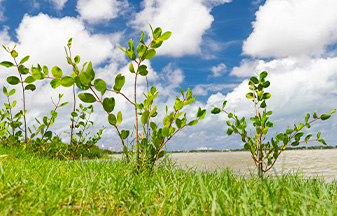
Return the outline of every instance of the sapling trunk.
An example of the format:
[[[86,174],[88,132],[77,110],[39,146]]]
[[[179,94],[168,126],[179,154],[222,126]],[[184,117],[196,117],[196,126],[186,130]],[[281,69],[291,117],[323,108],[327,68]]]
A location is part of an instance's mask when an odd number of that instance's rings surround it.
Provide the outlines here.
[[[75,84],[73,84],[73,102],[74,100],[73,105],[73,112],[77,111],[76,110],[76,99],[75,88]],[[74,127],[74,117],[72,117],[71,133],[70,140],[70,145],[73,144],[73,143],[72,139],[73,141]]]
[[[137,73],[139,72],[135,73],[135,77],[134,90],[134,99],[135,115],[135,122],[136,126],[135,124],[136,130],[136,144],[137,158],[137,162],[139,162],[139,142],[138,125],[138,116],[137,99],[137,87],[136,89],[137,85]]]

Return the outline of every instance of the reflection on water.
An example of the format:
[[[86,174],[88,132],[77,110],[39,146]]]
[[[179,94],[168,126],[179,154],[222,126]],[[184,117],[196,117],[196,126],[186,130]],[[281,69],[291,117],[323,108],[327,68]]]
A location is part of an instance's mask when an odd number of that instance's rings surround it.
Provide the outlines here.
[[[301,150],[283,151],[275,164],[274,169],[272,169],[267,173],[271,174],[274,173],[278,174],[298,171],[305,176],[318,176],[330,181],[337,179],[337,149],[330,149],[326,150]],[[175,153],[171,155],[171,158],[184,168],[186,164],[189,167],[197,167],[200,169],[214,170],[220,168],[228,167],[236,172],[239,172],[244,175],[248,176],[250,175],[250,171],[256,173],[255,165],[251,157],[249,152],[217,152],[213,153]]]

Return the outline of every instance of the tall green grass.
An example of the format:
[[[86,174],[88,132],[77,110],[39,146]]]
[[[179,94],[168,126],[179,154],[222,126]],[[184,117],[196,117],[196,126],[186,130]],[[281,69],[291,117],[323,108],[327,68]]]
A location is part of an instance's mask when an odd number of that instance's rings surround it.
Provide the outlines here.
[[[0,214],[5,215],[337,215],[337,182],[327,183],[319,179],[305,178],[298,175],[284,175],[280,177],[266,178],[262,181],[255,176],[245,178],[226,169],[209,172],[186,170],[174,166],[169,162],[158,166],[149,177],[148,173],[135,174],[122,160],[60,161],[30,155],[24,152],[7,149],[0,149],[0,154],[10,154],[18,159],[1,158],[0,175]]]

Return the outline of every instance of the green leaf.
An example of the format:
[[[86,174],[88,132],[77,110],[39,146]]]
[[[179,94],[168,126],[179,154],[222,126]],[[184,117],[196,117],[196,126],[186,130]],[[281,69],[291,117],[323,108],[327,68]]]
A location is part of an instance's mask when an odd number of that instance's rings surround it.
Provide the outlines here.
[[[21,60],[19,64],[21,65],[22,64],[29,60],[30,56],[27,56],[25,57]]]
[[[121,136],[121,139],[125,140],[129,135],[129,130],[122,130],[121,133],[120,138]]]
[[[177,110],[181,110],[183,108],[184,104],[184,102],[179,100],[178,97],[175,101],[174,109],[175,108]]]
[[[201,120],[205,117],[206,113],[206,109],[201,110],[200,106],[197,113],[197,117],[200,121]]]
[[[193,120],[187,124],[189,125],[187,126],[193,126],[197,124],[198,122],[198,120]]]
[[[299,139],[305,134],[302,132],[298,133],[295,135],[295,140],[297,141],[301,140]]]
[[[319,142],[325,145],[327,145],[327,144],[324,139],[318,139]]]
[[[115,115],[111,113],[110,113],[108,117],[108,121],[111,125],[116,126],[117,120]]]
[[[50,84],[53,89],[57,89],[56,88],[61,85],[61,81],[59,80],[54,79],[52,80],[51,80]]]
[[[264,109],[265,108],[267,107],[265,100],[263,100],[263,101],[260,105],[260,107]]]
[[[247,93],[246,96],[247,99],[253,99],[254,98],[253,93]]]
[[[305,142],[307,143],[310,139],[312,136],[312,134],[308,134],[305,138]]]
[[[134,67],[132,62],[130,62],[129,66],[129,70],[131,73],[135,73]]]
[[[330,115],[336,112],[336,109],[333,110],[329,113]]]
[[[20,79],[18,77],[14,76],[8,76],[10,77],[6,77],[8,78],[6,79],[8,83],[12,85],[16,85],[16,84],[20,83]]]
[[[265,79],[267,77],[268,73],[265,71],[263,71],[260,75],[261,80],[262,79]]]
[[[169,128],[168,127],[164,127],[162,130],[162,136],[164,137],[168,137],[169,135]]]
[[[152,130],[152,131],[156,131],[158,127],[157,126],[154,122],[150,122],[150,126]]]
[[[115,106],[115,100],[112,96],[111,98],[104,98],[103,103],[103,107],[105,111],[109,113],[113,111]]]
[[[70,47],[71,47],[72,43],[72,39],[71,37],[68,41],[67,46]]]
[[[71,87],[74,83],[74,81],[72,77],[68,76],[63,76],[65,77],[62,77],[60,82],[63,87]]]
[[[227,131],[227,135],[230,136],[232,135],[233,131],[232,129],[228,128]]]
[[[317,139],[320,139],[321,134],[320,130],[317,134]]]
[[[79,93],[78,96],[80,100],[86,103],[92,103],[96,102],[96,100],[95,96],[90,93]]]
[[[321,120],[323,120],[323,121],[328,119],[332,116],[330,115],[322,114],[321,116]]]
[[[145,55],[145,59],[149,59],[153,58],[156,54],[156,51],[154,49],[150,49],[146,51]]]
[[[84,71],[82,72],[81,72],[79,76],[78,75],[80,81],[83,86],[89,87],[91,80],[90,75],[91,74],[85,71]]]
[[[144,39],[145,35],[143,31],[141,29],[141,33],[142,35],[140,41],[142,44],[145,44]]]
[[[162,152],[161,150],[158,154],[158,159],[159,159],[165,156],[166,152],[164,149]]]
[[[10,96],[14,95],[16,91],[15,89],[11,89],[8,94]]]
[[[313,113],[313,118],[316,119],[318,117],[316,111]]]
[[[122,123],[122,113],[120,110],[117,115],[117,123],[118,125]]]
[[[18,57],[18,52],[14,50],[11,51],[11,56],[14,58]]]
[[[115,79],[115,84],[113,88],[115,91],[120,91],[124,85],[125,83],[125,77],[120,74],[118,74]]]
[[[43,73],[47,76],[49,74],[48,67],[44,65],[43,68]]]
[[[26,83],[32,83],[36,80],[31,76],[30,76],[26,77],[27,78],[23,81]]]
[[[12,62],[6,61],[2,61],[4,62],[0,62],[0,66],[1,65],[8,68],[11,67],[15,66]]]
[[[29,84],[25,86],[25,90],[29,90],[34,91],[36,88],[37,87],[33,84]]]
[[[141,121],[142,125],[144,125],[148,122],[149,118],[149,114],[150,114],[148,110],[147,110],[143,112],[141,117]]]
[[[270,86],[270,82],[268,81],[264,82],[263,81],[262,85],[264,88],[268,88]]]
[[[286,132],[286,134],[290,134],[293,133],[294,130],[292,129],[287,129]]]
[[[228,115],[228,118],[232,118],[233,116],[232,112],[231,114],[230,112]]]
[[[107,86],[105,81],[101,79],[97,78],[99,79],[95,79],[94,83],[94,87],[97,91],[102,92],[102,95],[106,90]]]
[[[224,109],[227,103],[226,99],[223,103],[222,109]]]
[[[258,81],[257,77],[252,77],[251,76],[250,81],[255,84],[259,84],[259,79]]]
[[[80,56],[78,54],[77,57],[76,55],[74,59],[75,63],[75,64],[79,64],[80,62]]]
[[[23,65],[20,65],[18,68],[19,73],[25,75],[29,73],[29,69]]]
[[[218,108],[216,107],[212,109],[211,112],[213,114],[218,114],[222,111]]]
[[[146,65],[140,65],[138,68],[138,73],[143,76],[146,76],[148,74],[147,67]]]
[[[163,41],[158,40],[154,40],[152,41],[150,46],[152,46],[150,47],[155,49],[158,48],[162,45]]]
[[[8,96],[7,88],[4,86],[3,87],[3,94],[6,96]]]
[[[160,42],[161,41],[164,41],[169,39],[171,35],[171,33],[172,32],[168,31],[164,33],[159,37]]]
[[[157,38],[161,36],[162,30],[160,27],[158,27],[154,30],[153,34],[153,38]]]
[[[182,122],[178,117],[175,122],[177,127],[180,128],[182,128],[183,124],[182,126]]]
[[[58,66],[54,66],[51,71],[53,76],[56,78],[62,78],[63,74],[63,72]]]
[[[264,93],[262,99],[266,100],[270,98],[271,96],[271,94],[269,93]]]

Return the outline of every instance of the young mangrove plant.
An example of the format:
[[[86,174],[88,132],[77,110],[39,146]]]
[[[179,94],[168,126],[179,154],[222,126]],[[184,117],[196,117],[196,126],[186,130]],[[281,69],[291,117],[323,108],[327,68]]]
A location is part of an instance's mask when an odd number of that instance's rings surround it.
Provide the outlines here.
[[[240,135],[242,140],[244,143],[244,148],[250,152],[258,171],[258,175],[261,179],[264,174],[273,167],[279,156],[288,145],[297,146],[301,143],[306,143],[314,141],[317,141],[326,145],[326,142],[321,137],[321,132],[318,132],[315,139],[312,138],[313,134],[309,134],[304,137],[304,132],[301,131],[306,127],[310,128],[312,123],[320,119],[325,120],[329,119],[332,114],[337,111],[336,109],[327,114],[317,115],[315,110],[312,116],[313,120],[309,120],[311,116],[308,112],[305,117],[304,122],[298,125],[294,124],[294,127],[287,129],[285,133],[278,133],[275,138],[270,138],[272,139],[266,143],[265,138],[268,132],[274,125],[269,119],[272,114],[272,111],[268,111],[266,102],[272,95],[264,90],[270,86],[270,82],[266,80],[268,74],[265,70],[256,77],[254,76],[250,78],[249,85],[250,92],[246,94],[246,97],[252,101],[254,105],[255,114],[256,115],[250,118],[256,131],[253,135],[248,135],[248,132],[246,131],[247,125],[245,117],[240,118],[235,114],[228,112],[224,109],[226,105],[227,101],[224,101],[222,108],[216,107],[210,112],[213,114],[218,114],[221,112],[227,113],[229,119],[226,122],[228,126],[227,135],[230,136],[234,133]]]
[[[26,144],[28,141],[28,133],[27,129],[26,112],[27,112],[26,107],[26,100],[25,91],[29,90],[33,91],[37,88],[36,87],[33,83],[36,79],[40,79],[43,77],[37,77],[33,78],[34,76],[34,72],[38,69],[32,66],[31,71],[26,67],[23,64],[29,60],[29,56],[26,56],[20,60],[20,62],[17,61],[18,53],[15,49],[16,47],[16,44],[13,49],[8,48],[3,45],[3,48],[10,54],[13,59],[13,62],[8,61],[4,61],[0,62],[0,66],[1,65],[8,68],[15,67],[17,67],[16,68],[18,72],[18,76],[11,76],[7,77],[7,81],[10,85],[14,85],[21,84],[22,94],[23,108],[20,112],[23,117],[23,122],[24,130],[23,128],[24,136],[24,140]]]
[[[195,119],[187,123],[186,113],[182,111],[183,107],[193,103],[196,98],[192,96],[192,92],[189,88],[186,93],[181,90],[182,98],[177,97],[173,107],[173,111],[169,112],[166,105],[166,115],[162,122],[164,126],[160,128],[158,124],[150,120],[158,115],[157,106],[153,105],[154,100],[158,95],[157,88],[153,85],[148,92],[143,94],[145,97],[144,101],[140,103],[137,97],[137,82],[140,77],[147,77],[148,73],[147,67],[144,63],[144,60],[153,58],[156,54],[156,50],[171,36],[171,32],[162,33],[162,29],[158,27],[154,31],[150,25],[152,32],[152,40],[149,36],[149,44],[144,43],[145,33],[141,31],[142,34],[139,45],[135,48],[131,38],[126,49],[119,47],[128,57],[132,61],[129,65],[129,71],[134,75],[133,98],[130,98],[121,91],[125,83],[125,76],[121,74],[117,74],[112,88],[108,88],[108,83],[104,80],[99,78],[95,78],[95,73],[91,62],[85,62],[80,70],[78,66],[80,62],[80,56],[76,56],[72,60],[71,53],[72,38],[68,40],[66,52],[67,56],[67,61],[73,68],[73,72],[72,77],[68,76],[63,76],[62,70],[57,67],[54,67],[52,86],[54,88],[61,85],[67,87],[73,86],[74,82],[79,89],[90,92],[80,92],[78,96],[80,100],[86,103],[100,103],[108,116],[108,122],[115,128],[123,146],[123,151],[127,160],[135,159],[137,170],[144,169],[152,169],[156,161],[167,153],[164,148],[168,141],[184,127],[196,125],[199,121],[205,117],[206,111],[199,108]],[[130,146],[126,141],[130,134],[129,130],[121,130],[120,126],[123,120],[122,112],[120,111],[116,114],[113,113],[115,106],[115,98],[105,96],[106,91],[121,95],[134,108],[135,143]]]

